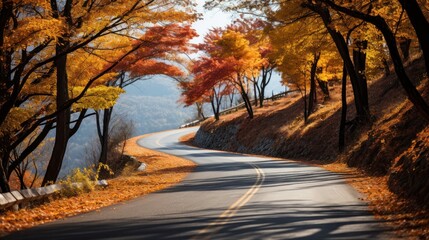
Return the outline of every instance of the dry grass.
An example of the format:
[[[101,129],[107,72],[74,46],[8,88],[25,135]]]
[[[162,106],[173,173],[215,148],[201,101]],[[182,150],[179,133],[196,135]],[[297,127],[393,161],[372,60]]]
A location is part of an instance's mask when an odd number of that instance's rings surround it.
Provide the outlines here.
[[[85,193],[76,197],[56,199],[54,199],[47,203],[28,209],[22,209],[16,212],[10,211],[3,213],[0,218],[0,236],[10,232],[16,231],[78,214],[96,210],[101,211],[100,208],[118,203],[164,189],[178,183],[189,173],[193,170],[195,164],[187,160],[145,149],[137,145],[136,140],[142,137],[136,137],[128,140],[126,148],[127,154],[135,156],[138,160],[147,163],[147,169],[143,172],[136,172],[110,180],[108,188],[99,188],[90,193]]]
[[[369,175],[355,168],[351,168],[343,163],[333,163],[331,164],[321,166],[330,171],[331,171],[343,174],[349,184],[353,186],[356,190],[363,194],[364,198],[363,200],[369,203],[369,208],[378,219],[385,223],[396,232],[399,237],[409,239],[429,239],[429,224],[428,211],[420,209],[419,206],[410,200],[402,199],[388,189],[388,176],[383,176],[377,177]]]

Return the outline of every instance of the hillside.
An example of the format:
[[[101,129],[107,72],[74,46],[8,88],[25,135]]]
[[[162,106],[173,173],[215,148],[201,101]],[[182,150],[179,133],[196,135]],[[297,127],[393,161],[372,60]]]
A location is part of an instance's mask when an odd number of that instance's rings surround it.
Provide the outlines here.
[[[428,216],[426,211],[417,213],[421,206],[428,210],[429,204],[429,125],[416,111],[406,97],[394,74],[387,77],[382,77],[369,81],[369,94],[372,123],[368,126],[348,127],[346,134],[346,150],[340,155],[338,149],[338,135],[341,110],[340,96],[341,86],[339,82],[330,85],[331,98],[323,103],[320,98],[317,109],[310,117],[306,125],[303,119],[303,101],[299,94],[291,95],[275,102],[267,102],[267,107],[256,109],[254,119],[248,119],[244,110],[223,117],[217,122],[211,119],[205,121],[196,135],[193,143],[200,147],[254,154],[259,154],[305,161],[316,164],[345,163],[350,167],[354,167],[372,177],[385,179],[389,189],[399,201],[405,200],[399,209],[408,213],[414,212],[427,223]],[[429,99],[425,71],[422,59],[418,59],[408,64],[407,71],[423,93],[427,102]],[[348,86],[348,120],[352,120],[354,113],[352,98],[351,86]],[[427,231],[423,236],[429,236]]]

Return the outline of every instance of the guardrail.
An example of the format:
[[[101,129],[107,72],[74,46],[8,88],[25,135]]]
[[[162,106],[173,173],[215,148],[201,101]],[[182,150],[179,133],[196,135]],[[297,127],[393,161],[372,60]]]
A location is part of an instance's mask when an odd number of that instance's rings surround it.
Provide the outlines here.
[[[289,90],[291,91],[287,91],[274,95],[273,95],[269,98],[265,98],[264,101],[268,101],[269,100],[274,101],[279,99],[283,97],[285,97],[290,93],[297,92],[300,90]]]
[[[5,210],[11,208],[14,210],[18,210],[18,209],[29,205],[33,201],[46,199],[51,196],[61,191],[65,187],[60,184],[54,184],[44,187],[35,188],[29,189],[17,190],[9,192],[4,193],[0,193],[0,210]],[[108,186],[107,180],[99,180],[94,183],[100,186]],[[73,187],[82,187],[83,183],[73,183]]]
[[[205,120],[202,119],[200,120],[196,120],[189,123],[184,124],[179,127],[179,128],[183,128],[196,126],[198,125],[203,121]]]
[[[244,102],[233,107],[220,111],[219,114],[220,116],[229,114],[237,111],[245,107],[245,106]],[[300,91],[298,90],[289,90],[291,91],[286,91],[272,96],[268,98],[265,98],[264,101],[274,101],[286,96],[290,93]],[[179,127],[179,128],[183,128],[195,126],[199,125],[200,123],[204,121],[205,120],[199,119],[201,120],[196,120],[189,123],[184,124]],[[250,103],[251,102],[255,101],[255,99],[250,99]]]

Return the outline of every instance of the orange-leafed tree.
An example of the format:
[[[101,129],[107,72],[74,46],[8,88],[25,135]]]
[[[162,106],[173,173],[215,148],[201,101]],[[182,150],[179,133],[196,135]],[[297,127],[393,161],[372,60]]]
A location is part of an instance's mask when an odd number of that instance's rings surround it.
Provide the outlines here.
[[[237,20],[232,24],[227,27],[227,28],[237,32],[243,33],[245,37],[249,42],[250,46],[256,47],[260,53],[262,61],[260,67],[260,72],[258,75],[252,76],[253,87],[255,102],[256,106],[259,101],[259,106],[262,107],[264,102],[265,94],[265,90],[268,84],[270,83],[273,72],[277,66],[277,57],[274,53],[274,50],[269,37],[264,31],[268,27],[268,23],[260,19],[252,19],[242,18]]]
[[[107,4],[100,2],[90,4],[83,0],[81,5],[67,0],[64,5],[51,4],[57,18],[66,19],[65,26],[76,31],[67,32],[61,37],[59,42],[56,46],[56,55],[58,59],[56,66],[57,78],[57,117],[56,138],[52,155],[42,184],[56,181],[61,167],[67,143],[73,132],[70,126],[70,96],[67,90],[69,80],[67,72],[67,49],[77,43],[89,48],[88,54],[98,56],[101,62],[111,63],[94,75],[86,80],[84,87],[78,96],[71,98],[75,100],[81,98],[93,83],[112,71],[116,65],[136,50],[147,44],[143,39],[136,42],[131,40],[138,38],[151,26],[158,25],[165,25],[174,22],[192,21],[194,17],[192,13],[187,13],[191,6],[189,1],[183,1],[179,3],[175,1],[117,1]],[[83,11],[92,14],[83,16],[85,20],[81,27],[75,25],[83,17],[78,13]],[[103,42],[109,42],[113,36],[123,40],[108,46]],[[90,43],[85,39],[87,35],[96,34]],[[112,76],[104,78],[104,81],[110,81]]]
[[[187,24],[179,24],[176,23],[163,26],[155,26],[148,28],[144,35],[137,41],[146,43],[128,56],[113,69],[118,76],[105,83],[105,86],[123,88],[137,81],[156,75],[164,75],[175,79],[179,79],[184,77],[186,73],[181,63],[182,60],[180,56],[183,53],[188,53],[194,51],[189,42],[197,33]],[[97,131],[101,147],[100,152],[99,163],[106,164],[108,159],[109,152],[116,146],[110,146],[109,134],[110,130],[110,123],[114,106],[96,111]]]
[[[245,35],[239,32],[230,30],[226,30],[222,35],[220,39],[215,41],[216,49],[211,54],[212,57],[220,59],[219,61],[223,64],[227,65],[230,70],[230,74],[226,79],[231,82],[239,92],[243,100],[250,119],[253,119],[253,111],[252,104],[249,97],[249,92],[252,86],[251,82],[254,77],[259,75],[259,70],[263,62],[261,55],[256,46],[251,46],[249,41],[245,37]]]
[[[205,42],[198,47],[207,55],[203,57],[195,65],[192,71],[195,76],[194,83],[190,85],[192,88],[189,93],[183,95],[197,96],[188,99],[197,99],[209,90],[213,92],[213,87],[216,86],[220,87],[217,93],[232,92],[228,89],[231,87],[235,88],[240,94],[243,100],[250,119],[253,118],[253,109],[248,94],[252,86],[251,82],[253,78],[259,74],[259,69],[263,62],[257,47],[251,46],[249,40],[246,39],[244,34],[230,29],[223,30],[219,29],[213,29],[205,38]]]
[[[132,52],[145,44],[142,40],[136,44],[133,40],[138,39],[149,27],[177,22],[193,21],[195,17],[192,9],[193,5],[191,1],[159,1],[123,0],[107,2],[101,0],[89,1],[84,0],[50,1],[18,1],[4,1],[0,6],[0,140],[1,149],[0,186],[2,191],[9,191],[8,178],[13,171],[43,140],[53,127],[57,133],[53,150],[44,183],[55,181],[61,166],[68,139],[76,132],[85,116],[86,108],[101,109],[112,106],[121,91],[113,87],[106,87],[105,83],[112,80],[116,75],[111,69]],[[77,121],[71,121],[70,114],[81,114]],[[24,141],[26,146],[16,154],[12,154]],[[33,136],[30,142],[25,141],[29,136]]]

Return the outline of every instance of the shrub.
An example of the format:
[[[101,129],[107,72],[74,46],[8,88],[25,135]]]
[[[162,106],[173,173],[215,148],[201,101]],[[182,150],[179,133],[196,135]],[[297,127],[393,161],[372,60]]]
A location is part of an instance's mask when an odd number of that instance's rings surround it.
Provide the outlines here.
[[[70,175],[69,175],[63,180],[59,182],[63,187],[61,191],[61,195],[67,197],[76,196],[86,192],[90,192],[94,190],[96,185],[96,182],[99,178],[100,170],[104,170],[113,176],[113,173],[107,165],[103,164],[99,164],[98,167],[93,166],[86,168],[81,169],[77,168],[72,171]]]

